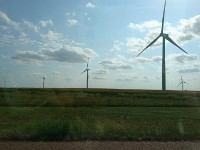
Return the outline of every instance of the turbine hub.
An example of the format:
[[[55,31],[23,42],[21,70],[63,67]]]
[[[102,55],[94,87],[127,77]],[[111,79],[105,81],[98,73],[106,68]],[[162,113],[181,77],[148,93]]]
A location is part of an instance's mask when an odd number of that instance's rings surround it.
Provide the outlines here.
[[[165,37],[168,37],[170,35],[168,34],[163,33],[164,38]]]

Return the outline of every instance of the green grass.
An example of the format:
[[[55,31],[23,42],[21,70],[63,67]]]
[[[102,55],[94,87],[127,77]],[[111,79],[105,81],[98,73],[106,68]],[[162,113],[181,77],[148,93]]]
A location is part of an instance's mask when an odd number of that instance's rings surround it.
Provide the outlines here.
[[[64,141],[97,140],[125,140],[144,141],[144,140],[157,141],[191,140],[200,140],[200,109],[196,107],[189,107],[185,108],[179,107],[137,107],[100,107],[96,108],[82,107],[71,108],[61,107],[47,107],[43,108],[21,107],[2,107],[0,113],[0,126],[1,130],[0,135],[0,140],[27,140],[36,141],[40,140],[45,141]]]
[[[116,140],[125,141],[129,140],[134,141],[165,141],[200,140],[200,92],[154,91],[126,90],[84,89],[0,89],[0,140],[44,141],[72,141],[95,140]]]
[[[35,107],[89,107],[93,106],[100,107],[184,107],[200,107],[200,92],[193,92],[171,91],[151,91],[129,90],[119,90],[113,89],[115,90],[95,89],[37,89],[0,89],[0,106],[12,106]]]

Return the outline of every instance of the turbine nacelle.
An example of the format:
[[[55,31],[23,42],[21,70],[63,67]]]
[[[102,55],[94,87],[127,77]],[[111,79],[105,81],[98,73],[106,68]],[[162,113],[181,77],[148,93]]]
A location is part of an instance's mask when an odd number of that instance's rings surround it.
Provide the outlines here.
[[[163,33],[162,32],[162,36],[166,38],[167,37],[169,37],[169,34]]]
[[[89,69],[85,69],[81,74],[86,73],[84,72],[91,70]]]

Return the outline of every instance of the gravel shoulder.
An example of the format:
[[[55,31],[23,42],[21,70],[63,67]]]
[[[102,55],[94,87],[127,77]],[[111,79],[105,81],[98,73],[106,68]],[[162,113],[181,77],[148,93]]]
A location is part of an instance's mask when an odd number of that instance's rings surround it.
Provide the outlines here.
[[[18,142],[13,141],[9,142],[0,142],[0,150],[51,150],[200,150],[200,141],[192,142],[130,142],[132,141],[124,142],[120,142],[110,141],[104,142],[96,141],[76,142]]]

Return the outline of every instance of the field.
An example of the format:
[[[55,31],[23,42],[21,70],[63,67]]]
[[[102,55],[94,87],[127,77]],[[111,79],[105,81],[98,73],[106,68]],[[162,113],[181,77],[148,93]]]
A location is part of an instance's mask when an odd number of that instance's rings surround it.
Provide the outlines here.
[[[3,141],[11,140],[32,141],[62,141],[105,140],[114,141],[112,140],[127,141],[189,141],[200,140],[200,92],[178,91],[157,91],[127,90],[105,89],[0,89],[0,140]]]

